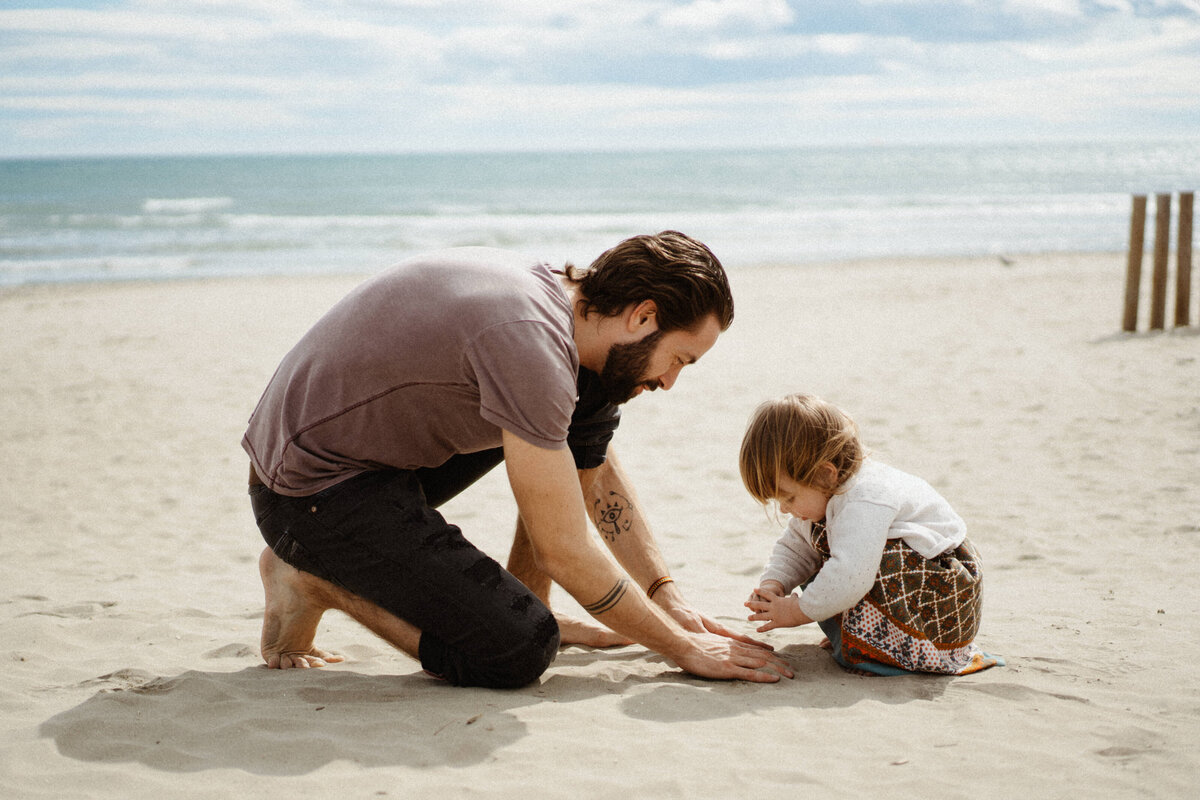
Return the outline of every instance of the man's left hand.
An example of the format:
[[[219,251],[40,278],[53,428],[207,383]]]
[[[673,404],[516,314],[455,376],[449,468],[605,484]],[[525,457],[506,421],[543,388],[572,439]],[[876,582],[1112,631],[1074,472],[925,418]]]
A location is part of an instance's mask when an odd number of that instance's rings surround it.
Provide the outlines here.
[[[729,638],[742,643],[761,647],[768,650],[774,649],[771,645],[736,632],[722,625],[687,605],[664,606],[664,611],[685,630],[697,633],[708,632]]]

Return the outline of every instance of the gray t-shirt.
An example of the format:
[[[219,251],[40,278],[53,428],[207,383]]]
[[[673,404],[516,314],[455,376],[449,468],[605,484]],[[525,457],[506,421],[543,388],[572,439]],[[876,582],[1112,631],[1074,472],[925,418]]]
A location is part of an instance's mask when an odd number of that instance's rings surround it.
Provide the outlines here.
[[[535,445],[552,449],[564,448],[576,400],[578,355],[573,339],[573,318],[569,300],[551,269],[517,253],[487,248],[455,248],[404,261],[362,284],[333,307],[284,358],[252,415],[242,443],[262,481],[277,494],[307,496],[369,469],[436,467],[452,456],[501,446],[501,428]]]

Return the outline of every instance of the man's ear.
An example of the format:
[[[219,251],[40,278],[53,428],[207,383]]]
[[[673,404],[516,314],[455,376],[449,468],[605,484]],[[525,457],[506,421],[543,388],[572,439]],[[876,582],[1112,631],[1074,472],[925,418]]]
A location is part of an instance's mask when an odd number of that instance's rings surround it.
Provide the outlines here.
[[[631,306],[628,311],[626,323],[630,333],[647,332],[652,333],[657,330],[657,306],[654,301],[648,299]]]

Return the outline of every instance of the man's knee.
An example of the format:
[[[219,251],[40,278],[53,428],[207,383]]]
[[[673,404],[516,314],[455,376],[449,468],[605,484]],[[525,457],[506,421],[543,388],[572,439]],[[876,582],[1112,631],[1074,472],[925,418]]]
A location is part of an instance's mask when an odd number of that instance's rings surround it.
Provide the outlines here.
[[[487,642],[480,641],[461,647],[451,647],[433,634],[423,632],[419,647],[419,657],[424,668],[454,685],[504,689],[520,688],[536,681],[545,671],[556,655],[560,640],[558,625],[550,610],[533,597],[533,604],[522,614],[519,624],[515,619],[495,620]]]
[[[505,653],[489,660],[479,671],[480,685],[492,688],[519,688],[535,682],[545,671],[554,660],[560,643],[560,631],[552,613],[543,607],[543,613],[533,620],[532,633]]]

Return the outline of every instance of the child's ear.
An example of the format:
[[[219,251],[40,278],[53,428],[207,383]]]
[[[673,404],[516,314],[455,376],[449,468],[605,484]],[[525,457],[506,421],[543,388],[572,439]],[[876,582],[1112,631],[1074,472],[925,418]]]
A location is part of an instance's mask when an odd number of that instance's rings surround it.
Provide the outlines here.
[[[819,465],[815,476],[817,484],[822,491],[832,493],[838,488],[838,471],[835,465],[828,461],[826,461]]]

